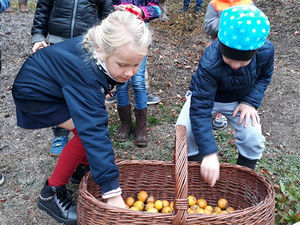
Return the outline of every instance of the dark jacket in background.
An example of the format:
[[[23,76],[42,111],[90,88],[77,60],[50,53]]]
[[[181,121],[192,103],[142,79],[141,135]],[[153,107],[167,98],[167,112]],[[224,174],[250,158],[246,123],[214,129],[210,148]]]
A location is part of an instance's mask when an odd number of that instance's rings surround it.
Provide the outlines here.
[[[113,6],[111,0],[38,0],[32,28],[31,32],[32,36],[32,41],[33,43],[41,41],[45,41],[47,36],[49,35],[48,42],[54,44],[67,39],[81,35],[87,31],[91,27],[106,17],[110,13],[113,11]]]

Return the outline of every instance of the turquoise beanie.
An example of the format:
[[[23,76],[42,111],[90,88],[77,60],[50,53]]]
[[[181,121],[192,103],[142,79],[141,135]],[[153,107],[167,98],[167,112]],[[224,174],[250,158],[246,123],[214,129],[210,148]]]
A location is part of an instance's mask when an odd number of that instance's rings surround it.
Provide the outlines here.
[[[257,50],[259,48],[264,44],[266,40],[270,30],[270,24],[268,19],[266,15],[259,9],[253,5],[241,6],[237,6],[229,8],[223,11],[221,16],[218,37],[221,43],[228,47],[236,50],[249,51]]]

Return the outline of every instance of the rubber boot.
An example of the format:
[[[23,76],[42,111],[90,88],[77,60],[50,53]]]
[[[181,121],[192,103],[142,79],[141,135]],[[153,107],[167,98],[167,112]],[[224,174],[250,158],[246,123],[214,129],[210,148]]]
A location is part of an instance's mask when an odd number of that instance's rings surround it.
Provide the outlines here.
[[[255,159],[257,160],[251,160],[245,157],[240,154],[238,155],[237,164],[239,165],[247,167],[254,170],[256,166],[257,161],[259,160]]]
[[[147,128],[146,123],[147,125],[147,108],[143,109],[139,109],[135,108],[136,126],[135,125],[136,139],[136,145],[142,147],[146,146],[148,142],[148,137]]]
[[[120,141],[124,141],[128,140],[129,135],[131,130],[131,105],[126,105],[128,106],[117,107],[118,112],[121,123],[121,125],[119,129],[117,134],[116,135],[116,140]]]

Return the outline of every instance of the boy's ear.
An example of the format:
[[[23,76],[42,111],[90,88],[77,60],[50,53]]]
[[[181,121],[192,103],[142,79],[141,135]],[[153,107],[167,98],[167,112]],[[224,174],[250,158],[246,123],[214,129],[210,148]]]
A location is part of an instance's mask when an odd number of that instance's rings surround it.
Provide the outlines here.
[[[100,46],[98,46],[97,49],[98,55],[100,60],[103,62],[105,58],[105,53],[104,55],[103,50],[102,52]]]

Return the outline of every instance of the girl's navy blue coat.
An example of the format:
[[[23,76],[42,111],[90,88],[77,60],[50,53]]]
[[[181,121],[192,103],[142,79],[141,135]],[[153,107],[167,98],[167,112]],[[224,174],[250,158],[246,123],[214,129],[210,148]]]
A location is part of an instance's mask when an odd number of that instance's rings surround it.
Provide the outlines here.
[[[267,40],[263,46],[258,51],[256,55],[246,67],[242,67],[237,70],[233,70],[224,62],[219,47],[220,43],[218,39],[206,48],[202,56],[197,70],[193,75],[190,89],[192,92],[190,111],[190,118],[193,132],[200,154],[206,155],[217,152],[217,146],[213,135],[211,121],[212,117],[211,113],[215,102],[221,102],[226,103],[238,101],[239,102],[244,102],[253,106],[256,108],[260,107],[265,91],[271,80],[272,73],[273,75],[274,47],[271,42]]]
[[[97,184],[99,184],[103,193],[119,187],[118,178],[118,169],[114,162],[114,154],[107,126],[108,120],[108,115],[105,106],[105,95],[109,90],[109,85],[108,78],[84,50],[82,46],[82,35],[75,38],[41,49],[27,59],[23,65],[16,78],[14,83],[12,92],[17,108],[25,112],[35,112],[39,107],[42,108],[46,105],[61,105],[66,106],[74,123],[86,152],[93,178]],[[56,125],[65,121],[65,115],[57,117],[58,124],[51,124]],[[40,128],[33,125],[29,128]]]

